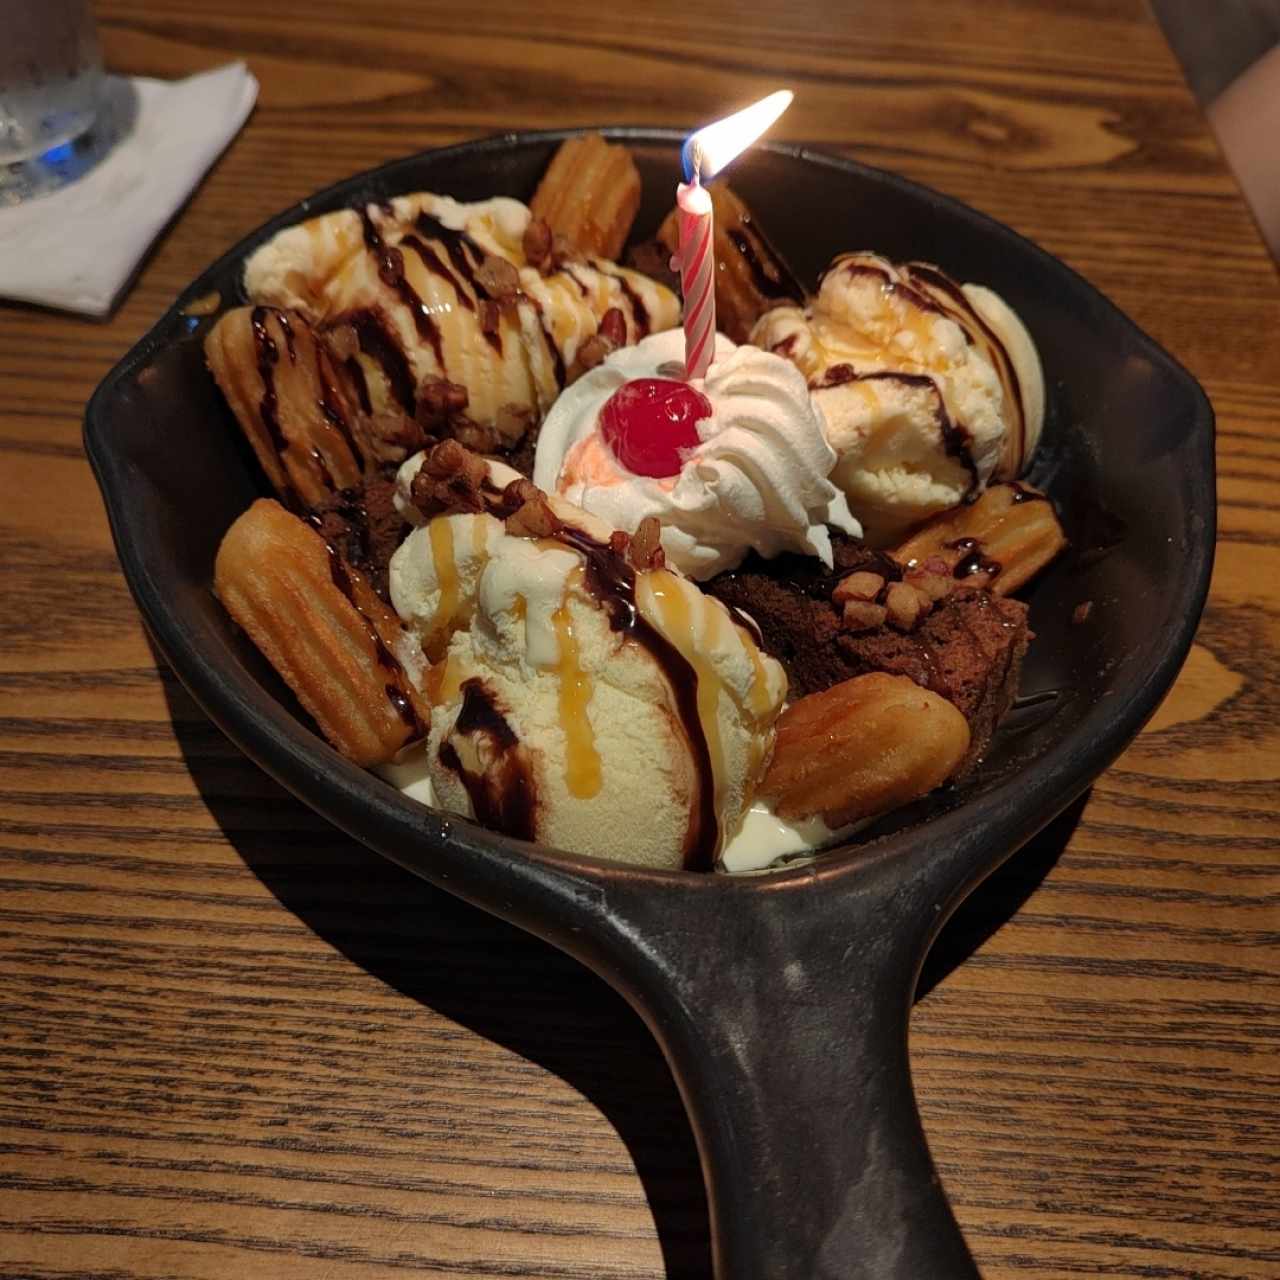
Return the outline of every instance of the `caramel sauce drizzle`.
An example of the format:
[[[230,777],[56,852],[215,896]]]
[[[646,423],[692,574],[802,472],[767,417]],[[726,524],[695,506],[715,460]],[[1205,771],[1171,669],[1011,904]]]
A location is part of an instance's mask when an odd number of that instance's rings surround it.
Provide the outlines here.
[[[917,350],[911,361],[932,372],[941,372],[940,366],[928,358],[931,342],[931,315],[948,319],[959,327],[968,346],[978,346],[996,371],[1010,415],[1013,419],[1011,473],[1019,472],[1025,457],[1027,424],[1020,382],[1009,350],[958,285],[940,269],[928,263],[910,262],[900,269],[903,278],[897,279],[879,265],[854,259],[841,262],[840,269],[849,275],[869,276],[878,280],[886,294],[897,297],[906,304],[910,314],[901,325],[916,338]],[[968,438],[968,432],[961,424],[953,424]],[[968,470],[975,471],[969,458]],[[948,452],[955,452],[949,441]]]
[[[439,659],[447,648],[451,632],[451,625],[457,613],[460,597],[460,583],[455,556],[452,520],[450,516],[439,516],[428,524],[428,537],[440,587],[440,600],[432,620],[431,633],[425,647],[428,657],[434,660]]]
[[[678,579],[667,570],[654,570],[640,576],[638,582],[637,603],[643,612],[652,612],[651,622],[655,621],[663,635],[692,669],[695,675],[697,712],[710,761],[715,811],[720,812],[726,764],[718,717],[720,694],[725,685],[706,655],[709,646],[698,644],[691,607]],[[720,617],[719,610],[712,610],[709,616]]]
[[[743,646],[753,665],[753,678],[749,695],[749,708],[757,718],[763,717],[769,710],[772,704],[769,689],[769,680],[758,645],[744,627],[739,627]]]
[[[584,573],[580,567],[571,574],[565,598],[552,617],[559,645],[559,715],[566,742],[566,784],[570,794],[579,799],[589,799],[599,794],[603,784],[602,765],[588,711],[594,691],[594,681],[582,668],[568,602],[568,591],[581,583]]]

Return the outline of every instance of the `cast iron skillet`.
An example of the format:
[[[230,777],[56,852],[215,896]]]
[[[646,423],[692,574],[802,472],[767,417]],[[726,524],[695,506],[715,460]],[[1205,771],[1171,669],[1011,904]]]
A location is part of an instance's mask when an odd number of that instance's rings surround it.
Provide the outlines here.
[[[98,388],[86,411],[86,447],[103,492],[124,573],[158,646],[210,717],[271,775],[345,831],[413,872],[567,950],[612,983],[646,1019],[675,1072],[698,1140],[711,1203],[716,1274],[723,1280],[814,1280],[815,1276],[950,1280],[978,1274],[937,1181],[915,1108],[908,1071],[907,1018],[919,965],[944,920],[971,889],[1082,792],[1131,740],[1169,687],[1189,647],[1207,589],[1215,536],[1213,413],[1197,382],[1085,281],[1012,231],[946,197],[875,169],[790,146],[759,147],[735,166],[732,180],[803,279],[811,282],[835,251],[872,246],[893,258],[933,260],[958,278],[990,284],[1022,314],[1043,353],[1052,408],[1033,476],[1059,499],[1074,546],[1030,594],[1035,640],[1022,683],[1030,706],[1014,715],[976,780],[899,813],[874,836],[803,866],[745,879],[640,871],[525,845],[418,805],[336,755],[298,716],[280,683],[232,627],[209,591],[214,553],[223,532],[265,485],[203,366],[200,336],[210,322],[183,309],[216,290],[226,306],[240,301],[239,269],[249,251],[280,228],[314,213],[424,188],[471,200],[501,193],[527,198],[564,132],[505,136],[417,155],[341,183],[283,213],[212,265]],[[646,186],[637,234],[650,233],[671,201],[680,135],[651,129],[613,129],[634,147]],[[1072,625],[1073,610],[1089,600],[1088,619]]]

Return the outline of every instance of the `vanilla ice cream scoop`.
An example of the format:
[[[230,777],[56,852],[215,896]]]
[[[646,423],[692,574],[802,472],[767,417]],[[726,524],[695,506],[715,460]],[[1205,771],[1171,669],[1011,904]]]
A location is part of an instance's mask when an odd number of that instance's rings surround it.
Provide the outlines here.
[[[908,527],[977,493],[992,479],[1012,479],[1022,472],[1038,441],[1044,417],[1044,376],[1033,341],[1017,316],[997,295],[978,285],[958,285],[936,267],[915,263],[898,266],[870,252],[838,256],[823,278],[817,296],[807,307],[783,306],[763,315],[751,335],[754,343],[791,360],[803,372],[825,419],[827,437],[839,457],[832,475],[872,541],[896,540]]]
[[[786,676],[737,618],[681,575],[665,568],[635,570],[596,520],[557,502],[560,529],[551,537],[516,536],[495,513],[440,515],[413,530],[389,566],[392,603],[407,625],[438,658],[426,682],[433,710],[424,761],[437,804],[511,835],[575,852],[657,867],[710,869],[743,820],[773,749],[774,723],[786,695]],[[508,473],[490,468],[493,491],[506,489]]]
[[[618,351],[563,394],[546,419],[538,439],[534,478],[538,486],[594,513],[616,528],[631,531],[648,515],[661,520],[663,545],[671,564],[698,581],[738,565],[752,548],[768,558],[787,550],[814,555],[831,565],[829,524],[855,535],[860,531],[841,493],[828,477],[836,459],[802,376],[789,361],[717,335],[715,359],[706,377],[686,384],[705,402],[705,416],[692,423],[686,447],[680,449],[669,474],[639,474],[624,462],[605,428],[608,405],[623,387],[639,380],[683,378],[684,335],[678,330],[649,337],[635,347]]]
[[[281,231],[251,255],[245,267],[245,290],[255,303],[296,309],[316,328],[350,326],[354,350],[346,361],[367,411],[413,413],[424,383],[442,378],[467,388],[469,419],[497,432],[499,444],[516,444],[532,422],[536,424],[580,367],[579,352],[613,311],[628,343],[679,323],[679,303],[670,290],[640,274],[599,258],[564,263],[545,274],[527,263],[523,239],[532,214],[522,202],[500,197],[469,204],[431,193],[417,193],[378,204],[327,213]]]

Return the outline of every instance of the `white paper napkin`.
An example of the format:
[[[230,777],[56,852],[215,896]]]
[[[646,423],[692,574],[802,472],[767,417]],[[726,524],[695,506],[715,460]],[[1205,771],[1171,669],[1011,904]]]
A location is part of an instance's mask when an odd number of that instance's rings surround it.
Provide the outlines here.
[[[107,98],[133,114],[127,132],[92,170],[69,186],[10,208],[0,208],[0,296],[98,316],[105,315],[151,243],[246,120],[256,98],[259,84],[241,62],[172,82],[143,78],[107,77]]]

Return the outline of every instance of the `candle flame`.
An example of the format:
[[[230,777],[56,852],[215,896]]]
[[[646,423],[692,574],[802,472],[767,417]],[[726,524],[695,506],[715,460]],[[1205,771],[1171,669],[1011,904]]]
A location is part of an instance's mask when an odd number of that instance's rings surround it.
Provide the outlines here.
[[[788,90],[781,90],[768,96],[741,111],[698,130],[687,139],[682,150],[682,162],[687,182],[709,180],[756,140],[776,121],[792,102],[794,94]]]

